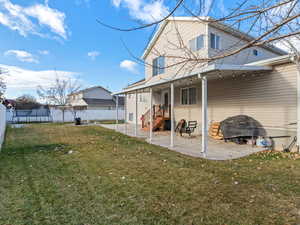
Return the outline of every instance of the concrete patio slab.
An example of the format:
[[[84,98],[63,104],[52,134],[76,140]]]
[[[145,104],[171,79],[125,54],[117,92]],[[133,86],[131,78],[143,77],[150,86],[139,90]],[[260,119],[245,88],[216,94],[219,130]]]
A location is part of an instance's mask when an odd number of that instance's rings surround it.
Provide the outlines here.
[[[170,146],[170,132],[165,131],[163,132],[153,132],[153,136],[151,144],[158,145],[183,154],[195,157],[198,157],[213,160],[228,160],[240,158],[249,155],[253,153],[259,152],[264,150],[264,148],[254,146],[246,145],[240,145],[233,143],[215,140],[210,138],[208,142],[208,150],[205,155],[201,153],[201,136],[194,136],[190,137],[186,136],[182,137],[175,135],[174,146],[172,149]],[[132,124],[121,124],[117,125],[107,124],[99,124],[106,128],[115,130],[118,132],[125,134],[129,136],[135,137],[135,126]],[[139,125],[139,128],[136,137],[144,139],[149,143],[149,132],[143,131]]]

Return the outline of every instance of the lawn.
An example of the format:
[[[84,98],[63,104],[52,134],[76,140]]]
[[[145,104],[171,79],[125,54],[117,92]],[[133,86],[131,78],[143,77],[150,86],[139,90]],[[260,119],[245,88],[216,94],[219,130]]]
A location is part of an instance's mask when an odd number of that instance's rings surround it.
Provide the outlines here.
[[[0,224],[21,225],[60,225],[64,224],[77,225],[109,225],[174,224],[187,225],[210,224],[244,225],[249,224],[300,224],[300,160],[295,160],[278,153],[256,154],[243,159],[228,161],[211,161],[186,156],[144,142],[98,126],[88,126],[76,127],[70,124],[60,125],[35,124],[24,128],[8,128],[5,144],[0,156]]]

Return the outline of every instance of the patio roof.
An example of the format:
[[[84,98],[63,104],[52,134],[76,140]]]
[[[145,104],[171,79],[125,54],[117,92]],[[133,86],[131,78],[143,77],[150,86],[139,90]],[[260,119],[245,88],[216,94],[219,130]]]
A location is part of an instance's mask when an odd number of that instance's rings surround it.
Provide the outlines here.
[[[225,76],[229,74],[229,73],[233,73],[237,74],[250,72],[255,71],[271,71],[272,67],[268,66],[250,65],[244,65],[222,64],[213,64],[205,67],[198,68],[189,74],[174,75],[170,75],[166,77],[155,76],[150,79],[145,83],[131,88],[125,89],[121,91],[113,93],[113,95],[117,95],[145,89],[159,85],[160,85],[176,81],[187,78],[190,78],[194,76],[205,76],[208,78],[213,78],[213,74],[215,76],[217,71],[218,73],[217,75]]]

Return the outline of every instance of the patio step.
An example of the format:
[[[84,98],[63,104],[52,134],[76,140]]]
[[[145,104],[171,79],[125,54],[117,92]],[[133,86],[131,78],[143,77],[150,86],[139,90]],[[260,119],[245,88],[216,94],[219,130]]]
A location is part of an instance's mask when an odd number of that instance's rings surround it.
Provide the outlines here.
[[[160,116],[158,116],[153,120],[153,124],[152,128],[154,130],[152,131],[163,130],[165,125],[165,121],[171,119],[168,117],[163,117],[159,115]],[[141,129],[144,131],[148,131],[150,130],[150,126],[149,126],[150,124],[149,123]]]

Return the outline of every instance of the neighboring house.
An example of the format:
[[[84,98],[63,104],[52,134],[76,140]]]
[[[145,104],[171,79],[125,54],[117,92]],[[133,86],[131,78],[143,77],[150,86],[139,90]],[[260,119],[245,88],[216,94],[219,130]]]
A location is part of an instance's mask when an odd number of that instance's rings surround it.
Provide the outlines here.
[[[84,109],[93,110],[115,110],[116,106],[116,97],[112,96],[111,92],[104,88],[100,86],[96,86],[94,87],[88,88],[77,92],[72,94],[68,96],[68,105],[72,106],[73,108],[77,109],[86,110]],[[124,107],[124,98],[120,96],[118,101],[119,109],[123,109]]]
[[[196,54],[205,57],[211,57],[219,53],[235,49],[254,39],[246,34],[220,23],[212,23],[206,16],[201,23],[197,18],[185,17],[174,17],[166,20],[162,23],[147,47],[142,57],[145,62],[145,79],[129,86],[115,95],[126,94],[126,122],[142,124],[141,118],[149,114],[150,104],[164,106],[173,124],[177,124],[181,119],[197,121],[199,126],[197,132],[202,135],[202,149],[206,149],[208,124],[214,121],[221,121],[229,117],[242,114],[250,116],[259,121],[266,130],[268,136],[298,135],[300,141],[300,132],[297,133],[297,101],[297,70],[291,58],[283,51],[275,47],[267,45],[246,49],[234,55],[208,63],[199,65],[192,69],[189,64],[179,70],[182,65],[168,67],[175,61],[167,55],[179,56],[184,54],[182,49],[175,49],[173,45],[179,42],[177,38],[179,33],[183,44],[187,46]],[[282,148],[282,144],[287,144],[290,140],[286,138],[274,139],[276,148]],[[171,136],[175,134],[171,131]]]

